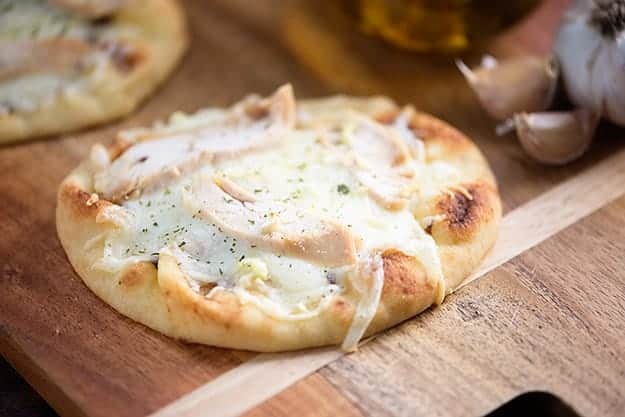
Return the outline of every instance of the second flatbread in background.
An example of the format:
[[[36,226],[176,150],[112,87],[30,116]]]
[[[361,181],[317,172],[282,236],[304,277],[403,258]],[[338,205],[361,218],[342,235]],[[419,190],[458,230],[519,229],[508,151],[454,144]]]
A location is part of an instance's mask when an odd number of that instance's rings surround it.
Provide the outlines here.
[[[176,0],[114,0],[102,1],[50,0],[0,0],[0,143],[72,131],[111,120],[129,113],[169,75],[179,61],[187,47],[188,40],[183,13]]]

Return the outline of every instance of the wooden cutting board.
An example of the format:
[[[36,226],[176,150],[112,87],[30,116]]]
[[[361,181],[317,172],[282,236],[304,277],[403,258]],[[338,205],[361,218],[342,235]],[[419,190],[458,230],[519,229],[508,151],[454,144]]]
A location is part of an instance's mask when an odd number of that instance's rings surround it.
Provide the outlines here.
[[[583,416],[622,416],[625,409],[625,202],[625,134],[614,127],[602,126],[592,150],[578,162],[562,168],[541,167],[527,160],[512,136],[499,137],[448,57],[423,57],[394,50],[345,28],[330,27],[300,1],[186,1],[193,39],[192,49],[173,78],[130,119],[77,134],[0,148],[0,278],[0,352],[62,416],[144,416],[158,411],[177,399],[176,407],[166,408],[160,415],[233,415],[245,411],[247,416],[481,416],[521,393],[538,390],[550,392],[572,405]],[[411,103],[450,122],[471,136],[486,154],[499,180],[506,213],[502,240],[490,265],[492,272],[449,297],[444,304],[372,340],[354,354],[307,352],[286,359],[181,343],[158,334],[116,313],[93,295],[73,272],[57,239],[53,220],[57,185],[97,141],[108,141],[119,128],[145,125],[174,111],[229,104],[252,91],[265,94],[289,80],[300,98],[340,92],[386,94],[403,103]],[[548,52],[554,29],[566,0],[548,0],[525,22],[486,48],[498,56]],[[475,63],[480,54],[464,57]]]

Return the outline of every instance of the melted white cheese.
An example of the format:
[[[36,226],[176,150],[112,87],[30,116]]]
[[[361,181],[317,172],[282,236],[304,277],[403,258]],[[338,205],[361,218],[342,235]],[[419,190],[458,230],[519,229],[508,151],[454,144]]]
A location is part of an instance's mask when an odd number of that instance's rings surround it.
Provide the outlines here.
[[[61,95],[71,96],[100,81],[103,73],[111,59],[110,54],[102,45],[106,42],[112,46],[125,36],[129,37],[137,30],[120,22],[98,25],[58,7],[45,0],[0,0],[0,69],[0,116],[14,111],[23,112],[30,112],[50,104]],[[22,60],[28,61],[27,56],[17,56],[10,46],[16,44],[29,49],[32,41],[40,45],[48,41],[57,41],[61,39],[74,40],[95,47],[91,51],[81,58],[80,65],[70,65],[67,69],[52,65],[52,69],[45,64],[64,53],[55,54],[60,46],[50,46],[50,59],[37,65],[27,64],[27,71],[20,67]],[[18,67],[13,72],[2,74],[2,70],[11,69],[12,64]],[[40,52],[29,55],[43,59]],[[6,61],[3,68],[3,56]],[[94,46],[99,43],[100,47]]]
[[[63,37],[84,39],[88,36],[90,29],[90,23],[62,9],[52,6],[45,0],[0,0],[0,39],[5,40],[44,39]]]
[[[359,273],[361,278],[356,281],[355,287],[360,295],[360,299],[357,306],[352,323],[343,341],[342,348],[346,351],[354,351],[357,347],[358,343],[364,335],[375,314],[380,301],[384,282],[384,277],[383,260],[379,253],[367,259],[361,266]]]
[[[316,130],[297,129],[290,132],[287,138],[274,148],[243,155],[235,159],[206,164],[175,182],[159,188],[152,188],[138,197],[124,201],[123,207],[132,219],[132,226],[111,233],[107,238],[107,251],[99,267],[114,266],[121,262],[155,258],[164,250],[176,257],[192,288],[198,289],[204,283],[218,284],[212,291],[234,291],[246,302],[253,303],[271,316],[285,320],[295,320],[316,315],[333,294],[344,292],[348,279],[361,295],[352,326],[345,341],[345,349],[353,349],[364,333],[377,309],[383,283],[381,252],[391,248],[417,258],[424,266],[434,285],[442,280],[442,270],[437,246],[408,209],[388,210],[374,201],[343,154],[336,147],[326,146]],[[273,253],[232,237],[216,226],[183,208],[182,197],[197,176],[225,177],[264,201],[277,201],[307,212],[335,220],[349,228],[358,241],[358,261],[354,265],[338,268],[330,268],[280,253]],[[420,199],[436,191],[426,176],[449,176],[451,181],[458,175],[452,167],[438,162],[427,167],[422,161],[414,162],[416,190],[412,198]],[[197,125],[183,116],[182,123],[189,126]],[[168,129],[179,130],[175,124]]]
[[[5,103],[15,110],[24,111],[32,111],[51,102],[53,98],[61,92],[68,81],[60,77],[49,75],[32,75],[19,78],[9,83],[0,83],[0,109],[3,103]]]

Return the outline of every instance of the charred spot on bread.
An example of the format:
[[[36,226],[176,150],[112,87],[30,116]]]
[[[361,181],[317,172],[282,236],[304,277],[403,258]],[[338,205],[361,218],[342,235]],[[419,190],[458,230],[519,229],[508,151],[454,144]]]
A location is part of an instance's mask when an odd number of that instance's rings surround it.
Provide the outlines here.
[[[140,63],[146,59],[145,52],[138,48],[118,41],[119,42],[102,42],[101,47],[109,54],[111,61],[117,70],[122,73],[128,73],[135,69]]]
[[[446,216],[447,221],[451,228],[458,229],[464,229],[471,226],[471,225],[476,219],[476,213],[472,191],[466,190],[469,194],[454,190],[450,196],[445,200],[439,203]]]
[[[95,218],[98,212],[112,203],[105,200],[99,199],[97,201],[93,201],[91,194],[85,191],[79,186],[70,182],[62,184],[60,191],[60,199],[66,203],[73,216],[79,219]]]
[[[491,184],[484,182],[474,182],[476,183],[464,184],[456,188],[450,189],[437,203],[437,213],[444,215],[444,221],[434,224],[431,228],[431,233],[437,241],[442,240],[451,240],[453,243],[470,239],[478,233],[481,224],[489,220],[494,214],[493,204],[495,192]]]

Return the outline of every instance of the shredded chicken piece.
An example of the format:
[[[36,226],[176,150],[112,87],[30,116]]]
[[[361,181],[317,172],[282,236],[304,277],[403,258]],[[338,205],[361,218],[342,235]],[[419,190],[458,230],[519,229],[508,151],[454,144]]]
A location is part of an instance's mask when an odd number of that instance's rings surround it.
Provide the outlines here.
[[[353,116],[356,124],[352,131],[348,140],[350,146],[357,155],[372,165],[384,167],[393,167],[402,165],[411,159],[410,153],[402,139],[394,131],[372,120],[362,116]]]
[[[241,202],[255,202],[256,198],[254,194],[233,182],[227,178],[223,176],[216,176],[214,179],[215,183],[225,192],[237,200]]]
[[[426,157],[425,147],[423,142],[410,127],[410,122],[416,112],[412,106],[405,106],[400,112],[392,126],[403,140],[410,152],[413,158],[418,161],[424,161]]]
[[[209,109],[201,111],[207,122],[188,127],[183,125],[181,128],[169,126],[149,129],[139,128],[120,132],[118,136],[128,141],[148,141],[179,134],[186,134],[194,136],[202,136],[204,131],[218,125],[226,127],[237,127],[244,121],[267,121],[292,130],[295,124],[295,100],[291,84],[282,85],[272,96],[264,98],[254,95],[250,95],[234,105],[226,111],[219,109]]]
[[[285,204],[265,201],[242,202],[217,185],[214,179],[200,174],[195,177],[191,189],[183,194],[183,206],[190,212],[220,227],[226,234],[274,252],[287,254],[330,267],[349,265],[356,262],[356,246],[354,237],[348,228],[333,220],[319,217]]]
[[[194,170],[200,165],[240,156],[244,154],[276,145],[294,125],[294,110],[295,104],[291,87],[287,85],[280,88],[273,96],[263,99],[258,98],[248,99],[236,105],[219,120],[215,120],[209,125],[194,128],[190,131],[182,131],[163,137],[157,134],[153,137],[144,137],[143,141],[131,146],[118,158],[95,175],[94,182],[96,191],[112,201],[119,201],[155,184],[162,184]]]
[[[26,75],[38,73],[49,73],[64,74],[76,71],[84,57],[94,50],[92,46],[80,40],[76,39],[53,38],[42,40],[22,40],[14,42],[0,43],[0,81]]]
[[[357,178],[367,189],[370,197],[381,206],[390,210],[399,210],[405,207],[410,199],[410,195],[403,190],[410,189],[408,180],[388,172],[375,173],[370,171],[363,170],[359,170],[355,172]]]
[[[341,152],[340,145],[346,145],[350,150],[354,163],[350,164],[357,178],[367,189],[372,199],[385,208],[393,210],[403,209],[409,201],[411,195],[406,195],[405,190],[410,189],[414,179],[411,164],[413,160],[409,150],[404,142],[396,133],[394,129],[382,125],[365,117],[353,113],[344,127],[337,150]]]

